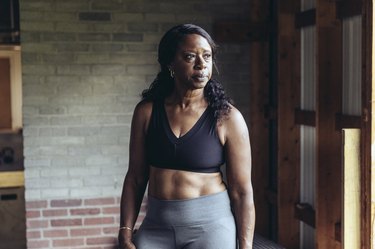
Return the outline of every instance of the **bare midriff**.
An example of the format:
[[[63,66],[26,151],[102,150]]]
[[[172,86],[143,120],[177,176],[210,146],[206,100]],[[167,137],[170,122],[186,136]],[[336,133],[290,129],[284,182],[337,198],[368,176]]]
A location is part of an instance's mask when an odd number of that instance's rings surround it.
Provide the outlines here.
[[[158,199],[169,200],[190,199],[217,193],[224,191],[226,187],[224,183],[220,172],[210,173],[200,173],[187,171],[150,167],[150,168],[150,174],[148,192],[149,195]]]

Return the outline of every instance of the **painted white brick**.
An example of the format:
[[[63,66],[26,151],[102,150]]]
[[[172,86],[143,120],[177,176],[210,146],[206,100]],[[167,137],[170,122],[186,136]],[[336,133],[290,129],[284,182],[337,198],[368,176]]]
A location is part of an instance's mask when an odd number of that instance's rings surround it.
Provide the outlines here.
[[[124,86],[117,84],[105,83],[107,84],[97,84],[93,85],[93,91],[94,95],[107,94],[124,94],[125,90]]]
[[[22,26],[22,29],[26,31],[39,31],[37,32],[44,31],[52,31],[54,30],[54,26],[53,22],[35,21],[26,21],[28,22],[24,22]]]
[[[103,155],[121,155],[125,153],[127,153],[126,147],[124,146],[117,145],[114,145],[110,146],[102,146],[101,150]]]
[[[43,169],[41,172],[41,177],[45,177],[50,179],[52,183],[51,177],[61,177],[68,176],[68,170],[65,168],[54,168],[52,169]]]
[[[125,22],[142,21],[144,20],[144,15],[141,13],[129,13],[121,12],[119,13],[113,13],[112,16],[113,20],[116,21]]]
[[[144,20],[147,22],[153,22],[157,23],[162,22],[170,22],[175,20],[176,19],[176,15],[175,14],[165,13],[146,13],[144,16]]]
[[[51,65],[23,65],[22,68],[23,74],[36,75],[51,75],[55,74],[56,68],[55,66]]]
[[[102,190],[102,195],[105,196],[121,196],[122,188],[122,184],[118,184],[117,186],[119,187],[103,187]]]
[[[123,65],[113,64],[111,65],[96,65],[92,66],[92,73],[95,75],[115,75],[122,74],[125,72],[125,68]]]
[[[118,138],[119,137],[115,134],[111,136],[109,135],[94,135],[86,137],[85,138],[85,143],[87,146],[96,145],[108,145],[117,144]]]
[[[84,116],[82,119],[82,124],[90,125],[94,124],[96,125],[115,124],[117,123],[117,119],[116,116],[112,115],[92,115],[88,116]]]
[[[66,146],[39,146],[38,149],[40,155],[45,156],[53,157],[54,156],[68,155],[68,151]]]
[[[82,177],[66,178],[58,177],[60,178],[51,178],[51,182],[50,184],[51,188],[77,188],[82,187],[84,186]]]
[[[68,135],[73,136],[90,136],[99,134],[101,129],[100,127],[70,127],[72,128],[68,128]]]
[[[25,52],[30,52],[37,53],[35,52],[42,53],[46,53],[50,52],[51,53],[55,52],[55,50],[53,44],[46,43],[42,43],[38,42],[40,43],[29,43],[25,45],[22,46],[22,50]]]
[[[139,65],[133,66],[135,65],[131,65],[127,66],[127,71],[128,73],[137,75],[139,74],[143,75],[148,74],[152,74],[156,75],[159,70],[159,66],[157,65]]]
[[[86,160],[87,156],[93,155],[97,155],[101,154],[101,145],[96,144],[94,145],[76,146],[69,146],[68,151],[69,155],[72,156],[84,156],[84,160],[83,163]]]
[[[66,128],[60,127],[43,127],[38,129],[39,131],[39,136],[46,136],[50,137],[59,136],[66,136],[67,133]]]
[[[49,158],[43,158],[37,157],[35,158],[30,156],[30,157],[25,158],[25,161],[24,161],[27,166],[31,168],[32,167],[47,167],[51,166],[51,159]]]
[[[77,176],[86,177],[96,177],[100,175],[100,168],[98,167],[78,167],[74,168],[70,168],[69,171],[69,175],[73,177],[79,177]]]
[[[81,124],[82,117],[80,116],[63,116],[61,117],[51,117],[50,123],[54,126],[59,126],[74,125]]]
[[[28,189],[41,189],[50,187],[50,180],[45,178],[43,178],[37,177],[39,178],[29,178],[25,179],[25,188]]]
[[[28,168],[24,171],[25,177],[26,178],[30,179],[31,178],[39,178],[41,176],[40,171],[41,171],[40,168],[34,167],[32,168]],[[29,164],[28,166],[30,166]]]
[[[114,157],[105,156],[101,155],[97,155],[93,154],[94,155],[89,155],[86,160],[86,165],[90,166],[107,165],[115,165],[116,163],[116,161]]]
[[[83,155],[76,155],[72,156],[71,155],[67,156],[55,156],[51,161],[51,166],[54,167],[64,167],[69,168],[69,170],[74,167],[76,167],[83,166],[85,162],[85,156]],[[69,153],[70,155],[70,151],[71,147],[69,147]]]
[[[103,186],[112,186],[116,185],[116,178],[112,176],[107,176],[101,175],[97,178],[93,178],[93,177],[88,178],[84,178],[84,185],[85,187],[90,186],[98,186],[98,180],[100,180],[100,184]]]
[[[22,133],[24,137],[33,136],[37,136],[38,134],[38,128],[36,127],[24,127]],[[23,111],[25,111],[25,107],[24,106]]]
[[[40,200],[41,200],[41,190],[39,189],[32,189],[26,188],[25,191],[25,199],[29,201]]]
[[[93,197],[102,196],[102,188],[100,187],[81,187],[79,188],[74,188],[70,189],[70,195],[68,195],[72,198],[76,198]]]
[[[48,188],[46,189],[42,189],[41,192],[41,197],[42,199],[59,198],[69,198],[69,189],[65,188]]]

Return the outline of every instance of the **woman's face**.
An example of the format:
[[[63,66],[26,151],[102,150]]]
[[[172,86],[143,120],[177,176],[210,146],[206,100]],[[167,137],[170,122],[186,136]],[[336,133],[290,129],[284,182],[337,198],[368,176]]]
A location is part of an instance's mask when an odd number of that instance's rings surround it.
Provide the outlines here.
[[[170,69],[174,71],[174,79],[175,83],[189,90],[204,88],[207,83],[212,75],[212,51],[211,47],[205,38],[199,35],[195,34],[191,34],[186,36],[182,42],[181,42],[177,49],[176,54],[174,59],[170,65]]]

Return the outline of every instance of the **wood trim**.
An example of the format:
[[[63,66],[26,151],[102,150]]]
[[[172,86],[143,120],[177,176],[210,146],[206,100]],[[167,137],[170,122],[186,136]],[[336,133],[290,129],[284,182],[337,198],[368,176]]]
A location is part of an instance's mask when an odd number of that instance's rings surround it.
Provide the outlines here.
[[[372,169],[371,146],[372,140],[374,136],[375,129],[373,128],[374,124],[374,117],[371,103],[373,103],[375,99],[372,95],[373,89],[372,67],[375,59],[374,55],[373,40],[375,39],[373,29],[373,5],[372,0],[363,0],[362,33],[362,103],[363,117],[361,125],[361,218],[361,249],[366,249],[371,248],[371,242],[374,238],[372,237],[373,231],[371,225],[371,221],[373,217],[371,213],[371,185],[372,181],[371,174]]]
[[[336,3],[337,13],[338,18],[342,19],[347,18],[363,14],[362,13],[362,1],[354,0],[341,0]]]
[[[295,206],[295,218],[314,228],[315,228],[315,211],[311,205],[307,203],[297,203]]]
[[[278,1],[278,61],[278,127],[278,184],[277,188],[278,198],[278,243],[289,249],[298,249],[300,246],[300,222],[295,217],[295,203],[298,203],[300,198],[300,127],[295,124],[294,110],[300,105],[300,83],[301,39],[300,30],[295,28],[295,14],[300,8],[300,1]]]
[[[219,21],[214,23],[213,32],[216,41],[221,42],[247,42],[262,41],[266,42],[269,38],[271,30],[270,29],[270,24],[267,22],[256,22],[252,23],[232,21]]]
[[[341,130],[345,128],[361,128],[362,122],[362,118],[361,116],[357,116],[341,114],[336,114],[336,130],[340,131]]]
[[[10,69],[11,91],[11,118],[12,120],[11,129],[16,130],[21,129],[23,125],[22,122],[22,82],[21,59],[21,52],[19,46],[0,46],[0,57],[5,58],[9,58],[10,62]]]
[[[274,191],[269,189],[269,190],[266,191],[266,196],[267,200],[271,205],[276,206],[277,206],[277,192]]]
[[[249,68],[250,73],[249,84],[249,99],[250,123],[249,127],[250,131],[250,138],[252,142],[252,177],[254,192],[254,200],[257,212],[256,215],[256,233],[268,238],[272,238],[272,226],[273,220],[270,212],[272,204],[268,201],[269,195],[268,191],[271,187],[270,167],[271,157],[270,142],[271,144],[270,133],[270,121],[266,118],[264,106],[269,105],[270,97],[270,64],[270,42],[265,38],[258,41],[254,40],[249,43],[249,58],[251,58]],[[246,23],[242,23],[243,26],[241,30],[246,35],[249,27],[249,23],[264,23],[269,19],[270,1],[266,0],[262,1],[258,0],[253,2],[249,11],[250,22]],[[234,37],[225,37],[225,39],[238,39],[244,41],[249,41],[247,37],[243,38]],[[234,26],[230,28],[234,30],[239,26]]]
[[[14,172],[0,172],[0,188],[6,188],[15,187],[19,187],[24,186],[24,172],[22,171],[16,171]]]
[[[335,229],[334,237],[335,241],[340,242],[341,244],[342,238],[342,227],[341,222],[337,222],[334,227]]]
[[[316,21],[317,43],[317,109],[316,107],[317,115],[317,164],[316,187],[316,238],[317,248],[341,249],[341,244],[335,238],[335,224],[341,222],[342,212],[341,208],[342,202],[342,190],[341,186],[342,172],[342,136],[341,132],[336,130],[336,122],[335,113],[341,113],[342,103],[342,24],[336,17],[336,6],[334,1],[321,0],[317,0],[316,4],[317,8]]]
[[[316,117],[316,112],[314,111],[303,110],[299,109],[295,109],[294,115],[295,117],[295,124],[302,125],[304,125],[314,127],[316,126],[316,120],[315,115]]]
[[[11,100],[11,83],[10,60],[11,59],[7,58],[0,57],[0,73],[1,71],[0,78],[0,118],[1,116],[0,123],[0,129],[11,129],[12,127],[12,123]]]
[[[295,27],[298,29],[304,28],[305,27],[312,26],[316,24],[316,9],[311,9],[304,11],[300,12],[295,15]]]

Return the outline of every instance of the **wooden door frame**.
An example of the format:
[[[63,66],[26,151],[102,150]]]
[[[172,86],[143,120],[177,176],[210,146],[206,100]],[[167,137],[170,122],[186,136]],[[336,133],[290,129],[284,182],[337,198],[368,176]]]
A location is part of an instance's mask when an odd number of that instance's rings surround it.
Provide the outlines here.
[[[374,208],[371,190],[373,182],[372,173],[374,166],[372,162],[375,155],[371,155],[371,146],[374,144],[375,126],[373,111],[375,97],[373,92],[375,83],[372,76],[375,72],[374,67],[374,62],[375,58],[374,51],[374,36],[373,17],[374,13],[372,0],[363,0],[362,3],[362,71],[362,104],[361,139],[361,149],[362,153],[361,162],[361,225],[361,249],[373,248],[373,237],[374,229],[371,225],[371,221],[374,220]]]

